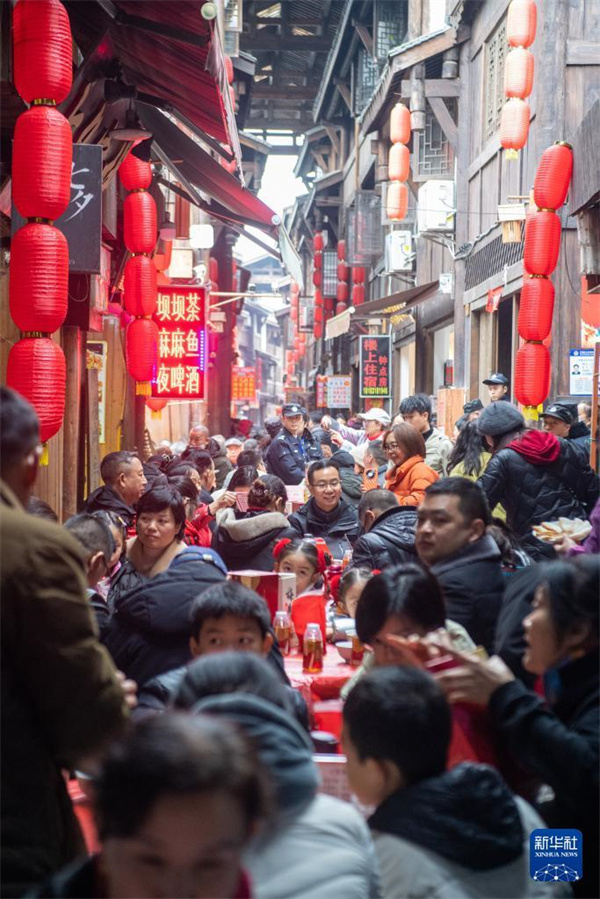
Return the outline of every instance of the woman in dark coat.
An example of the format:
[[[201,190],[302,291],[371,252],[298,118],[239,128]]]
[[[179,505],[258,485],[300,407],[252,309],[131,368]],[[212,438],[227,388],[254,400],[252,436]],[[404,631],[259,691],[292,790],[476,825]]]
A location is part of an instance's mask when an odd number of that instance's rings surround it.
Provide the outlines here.
[[[264,571],[272,571],[274,566],[273,547],[282,537],[295,537],[295,532],[289,527],[288,520],[284,513],[287,496],[285,485],[279,478],[273,475],[264,475],[254,481],[248,493],[248,510],[242,513],[238,508],[228,509],[223,512],[214,536],[212,545],[224,561],[229,570],[254,569]]]

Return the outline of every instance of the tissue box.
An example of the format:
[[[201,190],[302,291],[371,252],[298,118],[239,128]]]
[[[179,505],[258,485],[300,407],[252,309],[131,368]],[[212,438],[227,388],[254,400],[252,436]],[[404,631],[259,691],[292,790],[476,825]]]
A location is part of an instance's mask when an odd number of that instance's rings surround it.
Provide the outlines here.
[[[284,610],[290,612],[292,602],[296,597],[296,576],[291,573],[266,572],[258,570],[229,571],[229,579],[235,580],[253,590],[264,598],[270,609],[271,618],[273,618],[276,611]]]

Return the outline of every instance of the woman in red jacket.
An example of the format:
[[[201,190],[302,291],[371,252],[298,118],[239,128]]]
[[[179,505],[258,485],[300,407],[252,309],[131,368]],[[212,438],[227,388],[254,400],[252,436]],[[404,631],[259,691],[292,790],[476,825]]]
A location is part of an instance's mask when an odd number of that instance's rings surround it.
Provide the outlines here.
[[[385,486],[395,494],[400,506],[418,506],[423,499],[426,488],[438,479],[438,474],[424,461],[426,452],[425,443],[421,434],[409,423],[400,423],[385,433],[383,442],[384,448],[394,466],[385,475]]]

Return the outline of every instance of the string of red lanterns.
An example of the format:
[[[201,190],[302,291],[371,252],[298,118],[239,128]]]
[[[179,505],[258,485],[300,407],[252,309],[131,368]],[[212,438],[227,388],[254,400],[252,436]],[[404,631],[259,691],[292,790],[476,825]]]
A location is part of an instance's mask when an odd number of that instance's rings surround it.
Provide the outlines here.
[[[557,142],[545,151],[538,165],[534,182],[533,197],[537,210],[528,217],[525,234],[524,267],[527,274],[522,288],[518,322],[518,334],[525,342],[518,350],[515,369],[515,397],[524,407],[524,414],[529,418],[537,418],[540,407],[549,394],[551,370],[550,355],[546,343],[550,336],[555,298],[554,284],[548,279],[558,263],[561,235],[561,221],[555,210],[565,203],[573,167],[572,150],[565,142]]]
[[[338,258],[337,271],[336,306],[335,309],[336,316],[342,313],[348,308],[349,292],[348,280],[350,272],[349,266],[346,263],[346,244],[345,240],[339,240],[337,244],[337,260]]]
[[[65,322],[68,306],[68,246],[65,236],[51,224],[64,213],[70,201],[72,158],[72,136],[69,122],[55,107],[68,96],[72,82],[72,40],[68,15],[59,0],[18,0],[13,11],[13,65],[15,86],[21,98],[32,106],[17,119],[13,147],[12,196],[17,210],[28,221],[14,236],[11,248],[9,304],[12,317],[21,332],[21,338],[10,350],[7,369],[7,385],[20,393],[34,406],[40,422],[40,438],[44,446],[61,428],[64,415],[66,383],[66,364],[63,350],[49,337]],[[48,462],[45,450],[41,461]]]
[[[353,285],[352,290],[352,304],[354,307],[359,306],[365,301],[365,297],[366,289],[365,285],[366,281],[366,269],[362,266],[352,266],[352,281]]]
[[[400,221],[405,218],[408,205],[408,189],[406,183],[409,175],[410,165],[410,153],[407,145],[411,137],[411,127],[410,112],[407,106],[399,102],[392,108],[390,119],[390,137],[392,144],[389,151],[388,162],[388,174],[389,180],[386,201],[387,218],[393,221]]]
[[[510,48],[505,61],[504,92],[508,99],[502,111],[500,130],[500,141],[506,152],[507,159],[517,159],[519,150],[527,143],[530,118],[530,109],[527,100],[532,91],[534,72],[534,56],[527,48],[535,41],[537,18],[537,8],[534,0],[512,0],[508,9],[506,31]]]

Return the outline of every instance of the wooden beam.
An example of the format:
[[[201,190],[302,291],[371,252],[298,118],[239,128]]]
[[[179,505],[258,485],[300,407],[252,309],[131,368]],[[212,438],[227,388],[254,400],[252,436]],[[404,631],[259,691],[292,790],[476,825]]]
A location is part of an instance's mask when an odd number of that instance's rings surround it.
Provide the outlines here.
[[[314,202],[316,206],[323,207],[337,207],[341,206],[343,201],[341,197],[321,197],[317,194]]]
[[[331,125],[325,125],[326,130],[329,138],[334,149],[335,153],[339,155],[341,149],[339,136],[335,127]]]
[[[246,125],[248,130],[265,132],[287,130],[292,132],[303,133],[314,124],[311,120],[287,119],[254,117],[251,115]]]
[[[351,95],[348,83],[343,80],[338,78],[334,78],[334,84],[337,89],[342,97],[349,111],[352,112],[352,108]]]
[[[243,51],[299,51],[328,53],[331,47],[331,39],[322,37],[306,36],[283,36],[265,33],[256,35],[241,35],[241,43]]]
[[[452,118],[448,109],[442,98],[432,97],[428,101],[440,126],[452,147],[455,153],[458,145],[458,127]]]
[[[369,55],[373,57],[374,47],[373,38],[366,25],[357,21],[353,20],[353,25],[363,44]]]
[[[428,100],[430,97],[455,98],[460,95],[460,79],[425,79],[425,95]],[[411,80],[404,79],[401,83],[400,93],[395,92],[395,96],[399,96],[402,99],[410,99],[411,91]]]
[[[329,160],[325,159],[324,155],[315,148],[311,147],[311,154],[316,162],[323,172],[328,173],[330,170]]]
[[[589,65],[600,66],[600,42],[594,41],[583,41],[578,39],[567,40],[566,66],[579,65],[585,66]]]
[[[276,100],[285,100],[293,102],[297,100],[312,100],[316,96],[317,90],[304,87],[300,87],[291,85],[287,87],[272,85],[263,85],[259,83],[254,88],[252,94],[253,99],[260,100],[265,100],[269,99]]]

